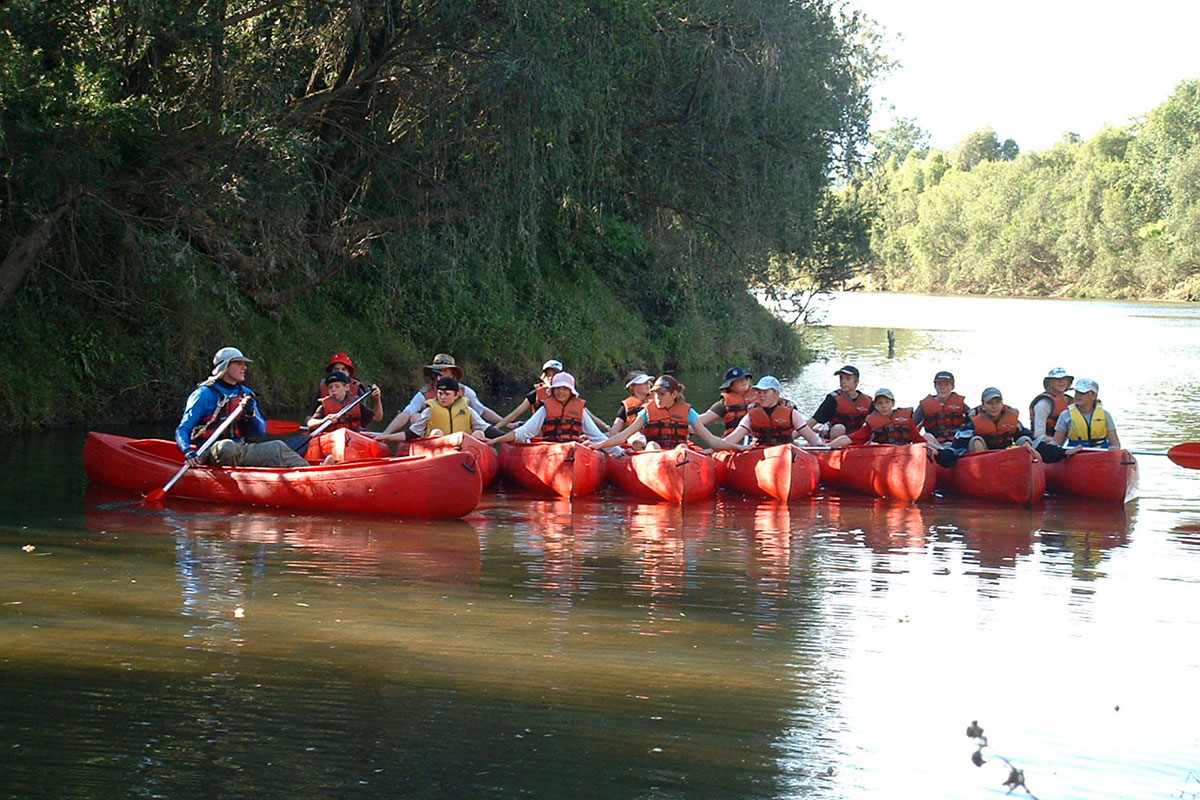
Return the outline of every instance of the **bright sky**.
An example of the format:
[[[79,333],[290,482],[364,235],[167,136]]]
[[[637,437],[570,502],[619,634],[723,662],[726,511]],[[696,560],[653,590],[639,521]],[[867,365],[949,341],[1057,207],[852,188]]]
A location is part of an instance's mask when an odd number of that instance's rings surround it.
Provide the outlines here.
[[[946,150],[968,133],[991,126],[1001,141],[1012,137],[1023,152],[1046,150],[1069,131],[1090,139],[1105,123],[1124,125],[1166,101],[1179,81],[1200,78],[1200,3],[1193,0],[1141,0],[1131,3],[1067,0],[1009,0],[1003,3],[974,0],[845,0],[848,7],[859,7],[882,25],[887,36],[885,50],[901,63],[875,92],[874,128],[888,128],[892,115],[911,118],[930,134],[933,147]]]

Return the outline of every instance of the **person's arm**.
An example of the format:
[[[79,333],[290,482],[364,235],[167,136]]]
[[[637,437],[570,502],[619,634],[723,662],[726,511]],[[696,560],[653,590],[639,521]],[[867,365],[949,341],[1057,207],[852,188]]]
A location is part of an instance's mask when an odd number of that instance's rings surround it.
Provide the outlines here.
[[[507,439],[499,436],[499,440],[515,441],[523,443],[528,442],[540,435],[547,416],[546,406],[541,406],[531,415],[530,419],[514,430],[505,435]],[[493,444],[498,440],[492,440]]]
[[[426,436],[426,430],[431,414],[431,409],[427,406],[410,422],[409,429],[415,438],[420,438]]]
[[[486,406],[480,401],[476,392],[472,387],[462,384],[464,395],[467,398],[470,408],[481,416],[486,422],[498,425],[502,420],[499,414]]]
[[[608,438],[601,442],[593,442],[589,441],[584,444],[593,449],[606,449],[613,446],[622,444],[645,425],[648,419],[644,412],[638,413],[632,421],[620,432],[609,436]]]
[[[595,417],[590,412],[583,417],[582,433],[587,441],[599,443],[605,440],[605,435],[597,424]]]
[[[793,408],[792,415],[792,423],[794,427],[794,438],[797,435],[804,439],[806,443],[812,446],[823,446],[824,442],[811,428],[802,415],[797,409]]]
[[[806,424],[810,427],[829,422],[836,412],[837,406],[837,399],[831,394],[827,394]]]
[[[377,386],[372,389],[372,393],[374,397],[374,404],[372,409],[366,409],[371,415],[364,413],[363,425],[364,427],[370,422],[374,420],[381,420],[383,417],[383,410],[381,398],[381,392]]]
[[[315,409],[311,414],[305,424],[309,429],[313,429],[323,423],[328,419],[329,415],[324,413],[324,404],[319,402]]]
[[[1053,407],[1053,401],[1048,398],[1042,398],[1035,403],[1033,407],[1032,422],[1034,435],[1040,437],[1045,435],[1046,424],[1050,413]]]
[[[844,434],[829,442],[829,446],[835,448],[839,448],[851,445],[862,445],[867,443],[871,439],[873,431],[868,424],[864,423],[860,428],[849,434]]]
[[[743,451],[751,448],[738,442],[730,441],[717,437],[704,425],[699,422],[701,415],[697,414],[694,420],[690,421],[690,428],[692,433],[711,449],[718,450],[730,450]]]
[[[524,414],[531,406],[529,400],[526,398],[516,407],[501,419],[499,422],[495,423],[497,428],[503,428]]]
[[[175,432],[175,441],[181,452],[188,458],[194,457],[197,449],[191,438],[193,432],[203,418],[210,415],[215,411],[217,399],[215,390],[210,390],[204,386],[199,386],[189,395],[185,408]]]
[[[913,421],[914,425],[920,428],[924,425],[924,417],[925,417],[922,404],[918,403],[914,409],[913,414]]]
[[[487,431],[491,426],[483,417],[473,410],[470,410],[470,416],[472,427],[472,436],[483,441],[487,441]]]
[[[707,425],[723,418],[725,408],[723,398],[713,404],[705,411],[698,416],[698,423],[703,426]]]
[[[753,436],[749,420],[749,414],[742,417],[734,428],[722,437],[724,440],[740,442],[745,439]],[[703,420],[705,414],[701,414],[697,420]]]
[[[243,391],[229,402],[242,402],[248,404],[242,415],[242,420],[243,427],[248,437],[261,438],[266,435],[266,418],[259,407],[255,393],[247,387],[243,386]]]
[[[609,431],[611,426],[600,418],[589,408],[585,408],[585,420],[590,419],[598,430],[602,429],[605,431]]]

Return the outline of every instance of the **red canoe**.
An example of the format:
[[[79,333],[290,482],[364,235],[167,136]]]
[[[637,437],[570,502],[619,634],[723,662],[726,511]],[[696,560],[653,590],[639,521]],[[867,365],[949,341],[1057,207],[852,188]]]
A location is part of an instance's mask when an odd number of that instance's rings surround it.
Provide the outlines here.
[[[465,433],[461,432],[443,436],[420,438],[401,442],[397,448],[397,455],[424,456],[454,452],[469,452],[475,455],[479,466],[483,485],[488,486],[496,480],[499,470],[498,457],[494,448],[482,441]]]
[[[686,446],[667,450],[634,453],[608,459],[607,479],[630,494],[645,499],[684,503],[707,498],[713,494],[717,486],[715,462],[710,454]]]
[[[1131,451],[1123,450],[1086,450],[1076,453],[1057,463],[1045,465],[1048,491],[1058,494],[1078,496],[1116,503],[1123,503],[1136,498],[1138,490],[1138,464]]]
[[[771,446],[762,446],[744,451],[718,451],[713,454],[718,482],[721,486],[738,490],[746,494],[771,497],[785,502],[809,496],[816,490],[819,478],[819,464],[814,456],[795,444],[782,444]]]
[[[500,450],[499,467],[504,477],[525,488],[544,493],[548,492],[565,498],[578,497],[593,493],[604,483],[606,472],[607,454],[576,443],[531,442],[502,445]]]
[[[167,496],[248,505],[415,517],[461,517],[474,509],[480,500],[482,485],[475,457],[468,453],[450,453],[429,457],[376,459],[294,468],[236,467],[195,467],[185,472]],[[153,439],[138,440],[94,432],[88,434],[84,449],[84,465],[90,481],[145,493],[161,488],[184,463],[175,442]]]
[[[820,480],[824,485],[851,489],[861,493],[910,502],[926,499],[932,496],[936,483],[936,474],[931,456],[925,444],[891,445],[868,444],[837,449],[816,449],[812,451],[820,465]]]
[[[937,466],[937,488],[944,493],[1018,505],[1028,505],[1042,500],[1046,491],[1047,477],[1044,463],[1037,453],[1020,446],[1005,449],[966,454],[960,457],[953,468]]]

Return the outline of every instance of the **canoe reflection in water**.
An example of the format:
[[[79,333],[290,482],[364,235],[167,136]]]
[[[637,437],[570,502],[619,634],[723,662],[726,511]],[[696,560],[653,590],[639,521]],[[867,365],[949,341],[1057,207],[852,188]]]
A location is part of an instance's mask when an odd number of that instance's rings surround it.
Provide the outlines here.
[[[1106,574],[1099,569],[1107,551],[1126,545],[1136,518],[1137,503],[1120,504],[1095,502],[1090,500],[1071,498],[1049,498],[1043,511],[1043,518],[1039,523],[1040,539],[1048,557],[1058,554],[1068,554],[1071,558],[1071,575],[1076,579],[1091,581]]]
[[[481,556],[478,532],[462,519],[396,521],[367,517],[322,515],[248,509],[244,507],[173,499],[167,508],[149,509],[125,492],[96,484],[85,491],[85,523],[92,530],[143,535],[157,535],[203,539],[206,546],[226,551],[233,560],[260,572],[267,564],[320,577],[386,578],[406,583],[478,586]]]
[[[926,545],[927,529],[922,507],[897,500],[873,499],[848,495],[829,495],[825,507],[825,515],[838,540],[849,543],[862,539],[869,549],[877,553],[900,552],[921,550]]]

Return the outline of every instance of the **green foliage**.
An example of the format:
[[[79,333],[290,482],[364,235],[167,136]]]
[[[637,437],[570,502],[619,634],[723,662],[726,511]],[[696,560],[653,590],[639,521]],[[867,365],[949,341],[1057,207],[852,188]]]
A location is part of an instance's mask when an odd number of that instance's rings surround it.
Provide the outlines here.
[[[866,136],[868,84],[884,65],[870,23],[828,1],[722,0],[535,0],[509,4],[483,0],[308,0],[282,5],[251,0],[110,2],[11,0],[0,10],[0,303],[0,332],[22,362],[34,359],[63,402],[2,400],[6,427],[170,413],[219,345],[235,343],[256,353],[255,384],[271,394],[307,398],[315,366],[333,349],[351,350],[394,393],[411,384],[413,370],[435,351],[453,351],[483,384],[529,376],[550,351],[593,378],[618,375],[632,362],[702,368],[718,361],[798,358],[798,344],[745,292],[780,262],[802,263],[807,274],[843,274],[861,237],[861,215],[830,196],[831,182],[853,170]],[[17,372],[0,366],[0,389],[11,389]]]
[[[949,153],[934,151],[920,160],[916,152],[904,160],[878,164],[857,179],[846,193],[874,211],[872,232],[873,274],[877,286],[915,291],[1110,297],[1171,297],[1200,299],[1200,81],[1187,81],[1139,126],[1122,129],[1107,126],[1087,141],[1070,134],[1045,152],[1020,154],[1014,143],[1000,142],[991,128],[969,135]]]

